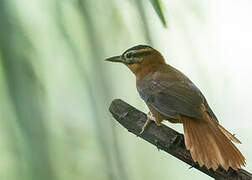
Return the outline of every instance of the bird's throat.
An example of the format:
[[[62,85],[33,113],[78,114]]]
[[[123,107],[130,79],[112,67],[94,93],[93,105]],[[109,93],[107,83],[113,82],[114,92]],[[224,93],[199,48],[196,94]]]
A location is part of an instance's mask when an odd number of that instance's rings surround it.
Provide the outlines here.
[[[133,73],[136,75],[136,80],[138,81],[144,78],[147,74],[152,73],[153,73],[159,69],[160,68],[160,64],[152,64],[154,65],[144,66],[143,66],[137,69],[138,70]]]

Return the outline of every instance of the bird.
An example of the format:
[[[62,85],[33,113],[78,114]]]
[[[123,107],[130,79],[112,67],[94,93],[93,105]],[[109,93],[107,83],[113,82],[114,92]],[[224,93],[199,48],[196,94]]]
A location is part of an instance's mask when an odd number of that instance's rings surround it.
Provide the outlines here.
[[[159,51],[148,45],[137,45],[128,49],[121,55],[112,57],[105,59],[106,61],[122,63],[128,67],[133,74],[135,74],[137,91],[148,107],[150,109],[145,123],[140,134],[142,134],[150,122],[154,121],[159,127],[164,119],[172,123],[182,123],[184,131],[184,138],[186,149],[189,150],[193,160],[200,165],[200,167],[204,166],[209,169],[217,170],[220,166],[227,171],[230,168],[237,170],[246,164],[244,156],[232,142],[240,144],[242,143],[231,133],[220,124],[216,116],[208,104],[206,99],[197,86],[185,75],[177,69],[166,63],[165,59]]]

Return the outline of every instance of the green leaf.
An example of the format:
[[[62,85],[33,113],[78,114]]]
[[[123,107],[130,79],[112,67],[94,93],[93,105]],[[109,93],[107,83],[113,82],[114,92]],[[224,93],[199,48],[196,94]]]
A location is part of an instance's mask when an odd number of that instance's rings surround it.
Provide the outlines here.
[[[154,9],[158,15],[164,27],[167,27],[166,21],[163,10],[161,0],[150,0],[151,3]]]

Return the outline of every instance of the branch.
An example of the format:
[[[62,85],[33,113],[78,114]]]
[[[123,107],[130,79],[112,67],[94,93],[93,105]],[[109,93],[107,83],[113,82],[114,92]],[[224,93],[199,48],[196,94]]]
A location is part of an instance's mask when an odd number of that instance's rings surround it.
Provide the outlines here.
[[[163,150],[168,153],[193,167],[206,174],[218,180],[252,180],[252,174],[242,169],[236,171],[231,168],[227,171],[220,167],[215,171],[211,169],[207,169],[205,166],[201,167],[196,163],[192,159],[189,151],[185,149],[184,139],[183,135],[164,125],[156,126],[155,123],[150,123],[142,135],[139,136],[139,133],[146,120],[146,114],[140,111],[121,100],[116,98],[111,104],[109,109],[115,119],[130,132],[142,138],[150,143],[154,145],[159,149]]]

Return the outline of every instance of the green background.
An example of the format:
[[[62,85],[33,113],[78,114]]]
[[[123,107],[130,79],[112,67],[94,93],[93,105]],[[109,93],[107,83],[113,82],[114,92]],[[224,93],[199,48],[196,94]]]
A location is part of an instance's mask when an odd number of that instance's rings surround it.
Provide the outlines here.
[[[252,99],[251,95],[252,21],[252,2],[247,0],[235,1],[199,0],[166,0],[63,0],[0,0],[0,152],[1,156],[0,167],[0,180],[120,180],[187,179],[201,180],[211,178],[185,164],[130,133],[118,124],[112,117],[108,110],[111,101],[118,97],[145,112],[149,111],[138,95],[135,86],[135,77],[126,67],[120,64],[104,62],[104,58],[120,54],[127,49],[137,44],[147,44],[159,50],[164,56],[167,62],[184,72],[204,93],[222,125],[235,134],[244,143],[238,147],[247,159],[246,170],[252,170],[251,139],[251,130],[252,126],[251,115]],[[164,123],[183,133],[182,125]]]

